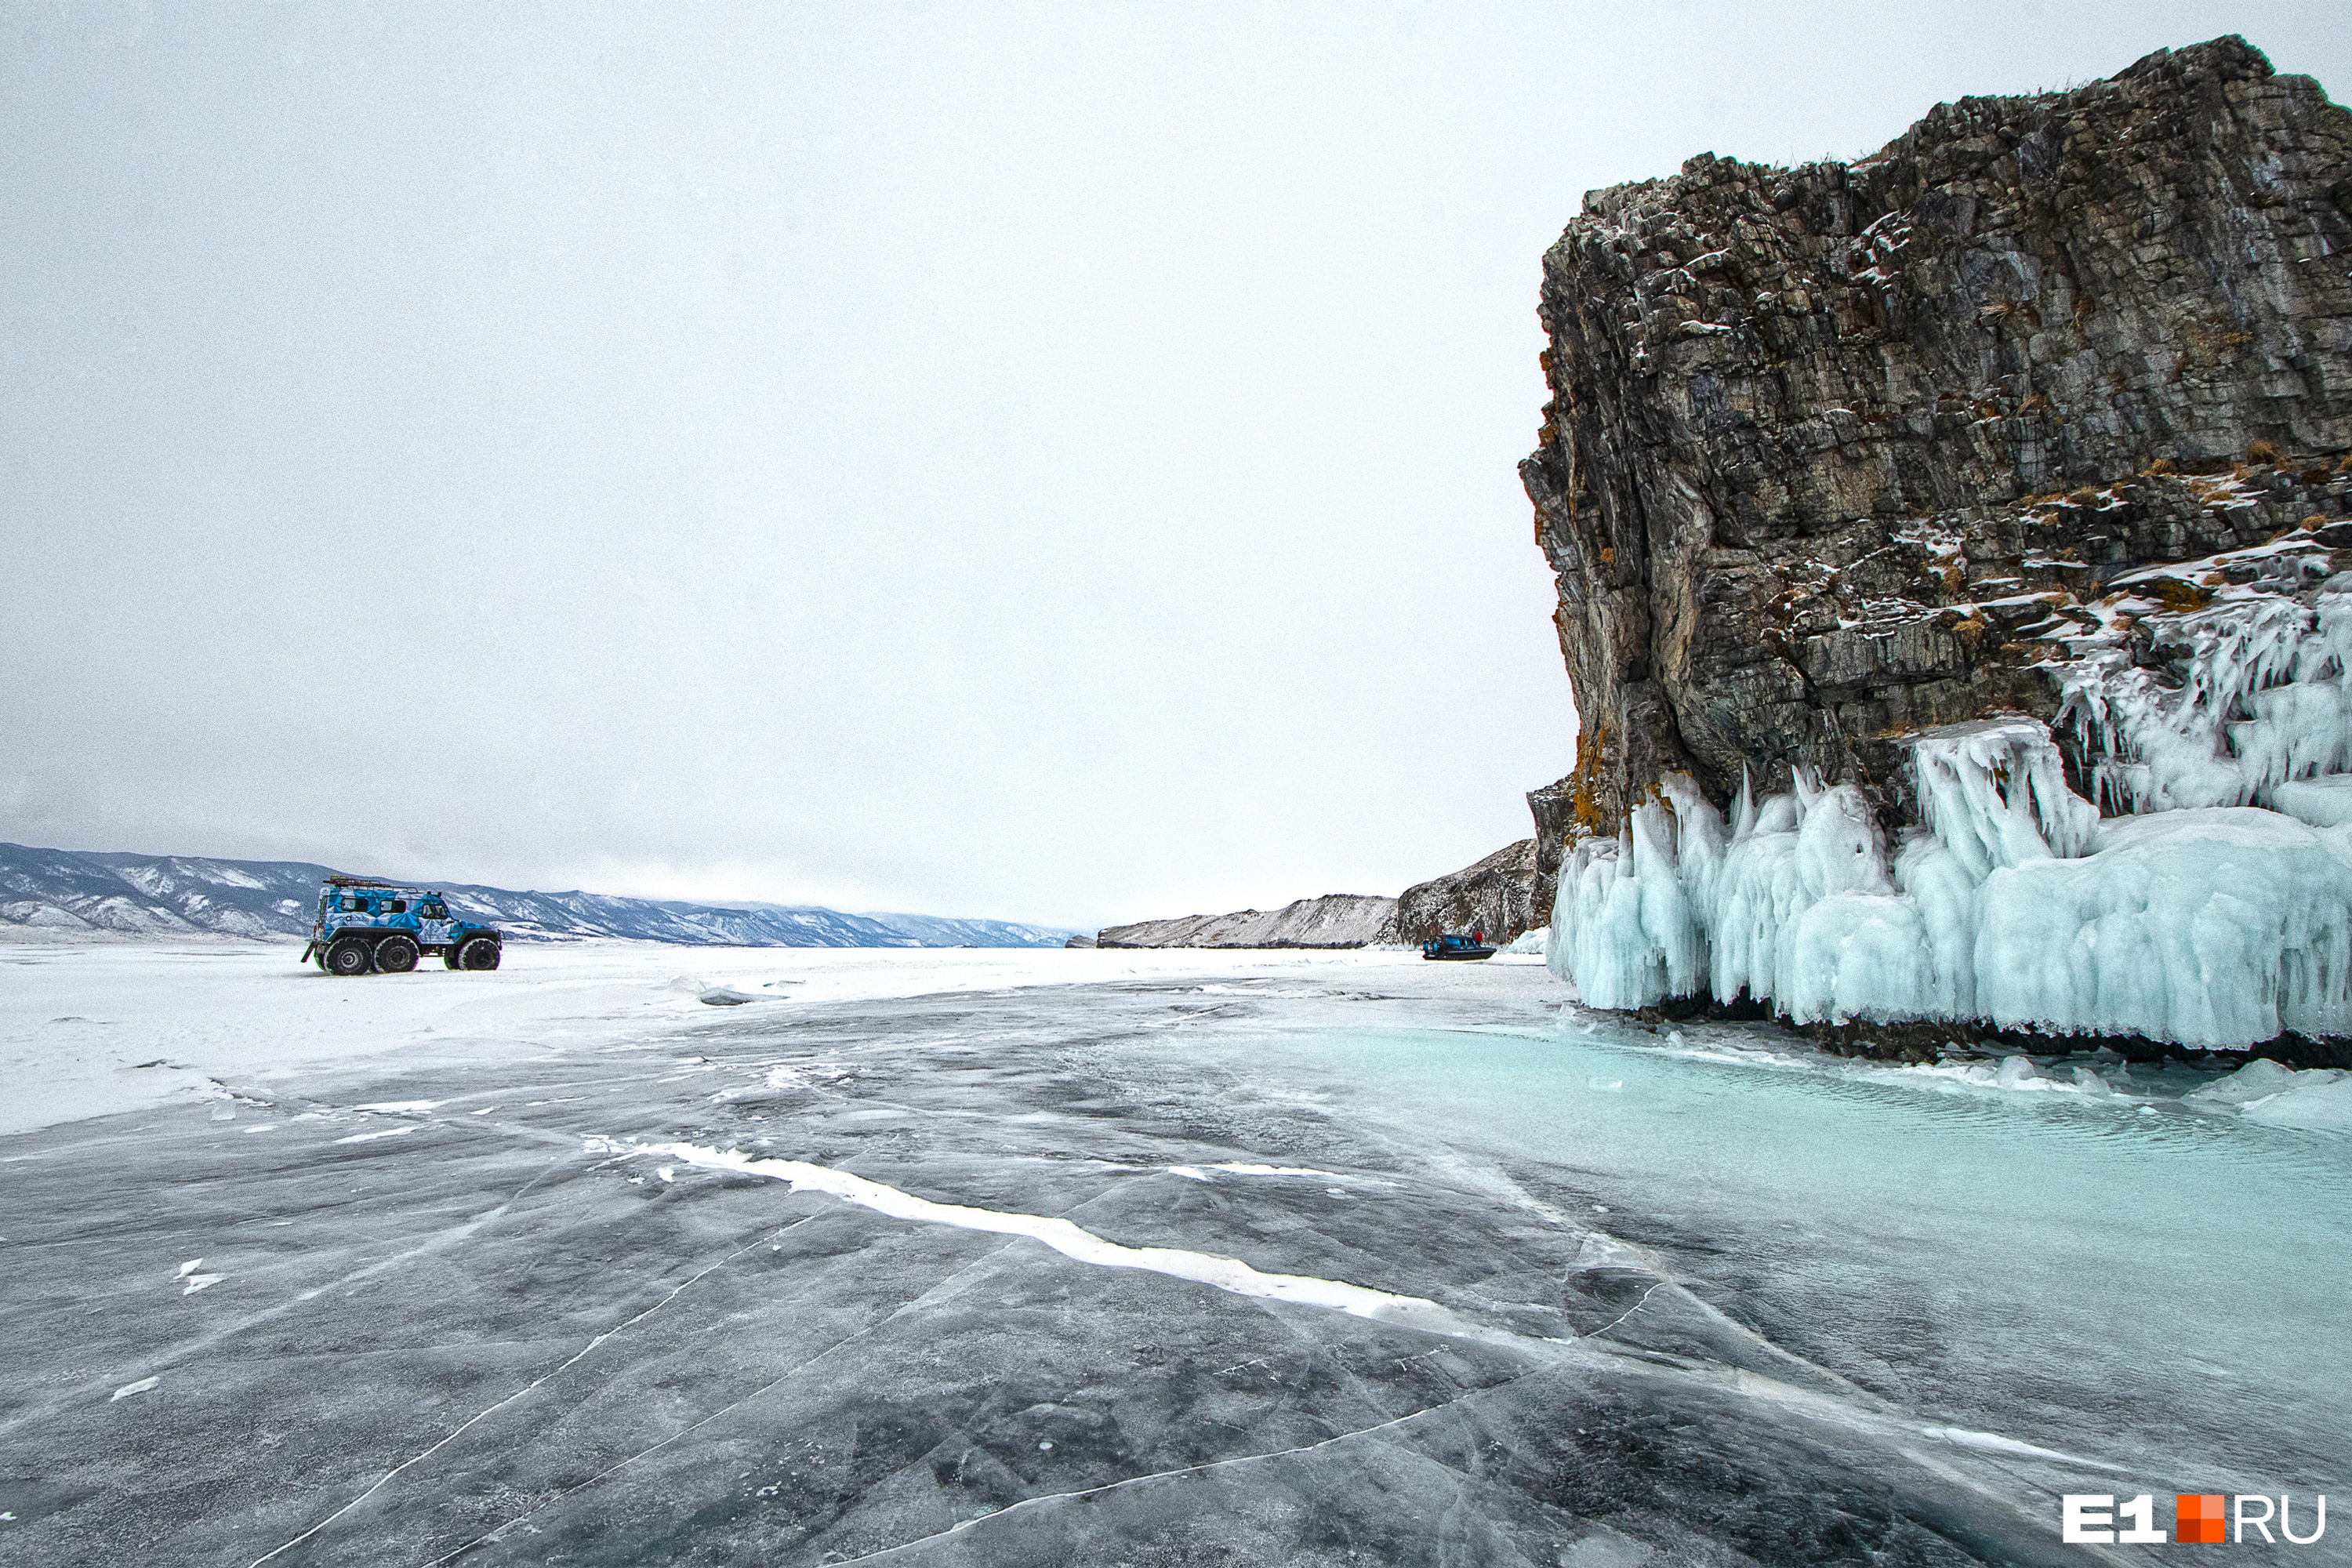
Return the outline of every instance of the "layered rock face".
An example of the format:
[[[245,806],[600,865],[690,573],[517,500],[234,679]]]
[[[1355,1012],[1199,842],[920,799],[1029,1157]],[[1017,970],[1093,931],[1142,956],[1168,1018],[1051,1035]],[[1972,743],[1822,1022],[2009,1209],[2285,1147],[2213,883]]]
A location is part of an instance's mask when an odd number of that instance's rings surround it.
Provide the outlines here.
[[[1249,910],[1216,916],[1199,915],[1139,922],[1103,929],[1095,940],[1101,948],[1185,947],[1219,948],[1355,948],[1394,942],[1396,900],[1365,895],[1329,895],[1297,900],[1275,911]]]
[[[1415,946],[1445,932],[1480,931],[1498,945],[1547,922],[1549,906],[1537,902],[1537,841],[1528,838],[1511,845],[1459,871],[1408,888],[1397,900],[1395,921],[1396,941]]]
[[[2112,79],[2061,94],[1946,104],[1872,158],[1784,171],[1699,157],[1675,178],[1596,193],[1546,259],[1549,405],[1539,449],[1521,468],[1560,592],[1557,621],[1582,722],[1576,773],[1532,796],[1542,853],[1561,845],[1551,960],[1596,1005],[1639,1006],[1675,996],[1756,1001],[1799,1023],[1948,1019],[2235,1049],[2284,1039],[2319,1061],[2352,1031],[2352,116],[2234,37],[2146,58]]]
[[[1556,898],[1558,876],[1565,850],[1572,841],[1591,829],[1577,819],[1577,803],[1581,794],[1589,798],[1589,791],[1580,791],[1578,775],[1573,774],[1528,793],[1526,798],[1537,828],[1533,870],[1533,904],[1538,927],[1546,922]]]
[[[1664,773],[1687,772],[1718,803],[1741,785],[1785,791],[1799,765],[1855,783],[1889,829],[1918,819],[1902,737],[2000,711],[2055,717],[2064,696],[2042,635],[2134,569],[2245,549],[2305,519],[2343,515],[2339,459],[2352,438],[2352,116],[2235,37],[2145,58],[2114,79],[2064,93],[1945,104],[1872,158],[1785,170],[1699,156],[1676,177],[1596,192],[1544,261],[1549,404],[1538,449],[1521,468],[1560,592],[1557,622],[1581,721],[1578,770],[1563,790],[1567,827],[1615,832]]]

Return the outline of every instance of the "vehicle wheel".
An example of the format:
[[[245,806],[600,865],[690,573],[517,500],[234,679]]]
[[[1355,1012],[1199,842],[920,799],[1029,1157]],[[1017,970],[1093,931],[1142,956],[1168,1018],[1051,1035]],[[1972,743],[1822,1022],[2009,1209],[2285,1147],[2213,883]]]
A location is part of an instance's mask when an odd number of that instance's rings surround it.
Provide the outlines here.
[[[331,974],[348,977],[367,974],[374,969],[374,959],[369,944],[364,939],[356,937],[339,938],[329,946],[324,956],[324,966]]]
[[[376,968],[383,973],[409,973],[416,967],[419,952],[416,943],[404,936],[394,935],[382,939],[375,948],[373,956]]]
[[[441,957],[446,969],[456,972],[461,967],[457,948],[452,947],[442,950]]]
[[[457,968],[472,971],[497,970],[500,960],[500,944],[493,938],[477,936],[466,940],[457,950]]]

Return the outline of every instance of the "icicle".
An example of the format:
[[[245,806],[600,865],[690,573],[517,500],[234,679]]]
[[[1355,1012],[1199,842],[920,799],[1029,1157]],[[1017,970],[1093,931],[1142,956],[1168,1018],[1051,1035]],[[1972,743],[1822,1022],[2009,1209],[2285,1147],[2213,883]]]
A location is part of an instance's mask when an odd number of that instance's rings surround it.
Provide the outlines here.
[[[1795,797],[1801,817],[1809,814],[1823,793],[1818,772],[1811,765],[1800,763],[1792,767],[1792,782]]]
[[[1715,883],[1727,847],[1724,819],[1686,773],[1664,774],[1659,784],[1676,822],[1676,852],[1683,879],[1692,902],[1700,909],[1712,906]]]
[[[1952,726],[1915,736],[1909,743],[1914,778],[1925,824],[1979,880],[1992,869],[2055,855],[2067,858],[2087,852],[2097,829],[2096,809],[2066,788],[2062,758],[2045,728],[2036,721],[2010,717]]]
[[[1640,931],[1662,971],[1654,982],[1660,996],[1690,996],[1703,986],[1706,949],[1704,929],[1683,885],[1675,820],[1665,805],[1654,802],[1643,805],[1632,815],[1634,874],[1641,889]]]
[[[2118,641],[2057,668],[2064,692],[2060,716],[2084,742],[2099,801],[2115,813],[2135,813],[2271,801],[2278,784],[2352,768],[2352,691],[2347,690],[2347,669],[2352,667],[2352,595],[2332,580],[2311,596],[2229,587],[2214,604],[2189,612],[2149,612],[2141,621],[2161,647],[2186,650],[2176,658],[2178,679],[2140,667],[2129,647]],[[2181,576],[2209,575],[2189,563],[2169,570]]]
[[[1638,807],[1616,837],[1581,840],[1562,868],[1547,960],[1595,1006],[1633,1008],[1705,989],[1724,999],[1744,991],[1795,1020],[1978,1017],[2063,1032],[2137,1034],[2204,1048],[2248,1045],[2290,1028],[2317,1037],[2352,1034],[2352,826],[2312,827],[2275,812],[2242,807],[2190,809],[2099,822],[2093,806],[2066,789],[2060,755],[2041,724],[2007,718],[1920,735],[1910,747],[1926,831],[1910,834],[1891,866],[1871,805],[1852,784],[1824,790],[1808,769],[1797,773],[1798,794],[1757,801],[1744,778],[1730,829],[1687,778],[1660,780],[1664,801]],[[2315,816],[2352,824],[2352,774],[2275,785]],[[2316,699],[2275,698],[2274,709]]]

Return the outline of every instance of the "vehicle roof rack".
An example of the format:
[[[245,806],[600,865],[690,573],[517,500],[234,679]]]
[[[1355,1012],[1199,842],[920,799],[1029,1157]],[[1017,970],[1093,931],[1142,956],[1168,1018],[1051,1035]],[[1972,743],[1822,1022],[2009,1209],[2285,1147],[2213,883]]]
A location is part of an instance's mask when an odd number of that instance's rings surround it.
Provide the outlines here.
[[[331,886],[352,888],[398,889],[404,885],[379,879],[336,874],[324,879],[325,883]]]

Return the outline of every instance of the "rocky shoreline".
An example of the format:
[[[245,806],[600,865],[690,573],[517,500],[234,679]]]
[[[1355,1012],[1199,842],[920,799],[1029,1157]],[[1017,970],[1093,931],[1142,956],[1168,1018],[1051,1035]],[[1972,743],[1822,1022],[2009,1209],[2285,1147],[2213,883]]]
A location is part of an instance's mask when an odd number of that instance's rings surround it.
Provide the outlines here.
[[[1883,1022],[1860,1018],[1799,1025],[1743,995],[1726,1005],[1708,998],[1681,998],[1631,1010],[1636,1022],[1654,1027],[1696,1021],[1769,1024],[1825,1053],[1849,1058],[1916,1064],[1960,1058],[1996,1058],[2011,1055],[2044,1058],[2107,1055],[2132,1063],[2176,1061],[2202,1068],[2234,1069],[2254,1059],[2268,1059],[2296,1069],[2322,1068],[2352,1070],[2352,1037],[2313,1038],[2289,1032],[2240,1049],[2186,1051],[2179,1045],[2137,1035],[2059,1035],[2033,1029],[2003,1029],[1979,1021],[1913,1020]]]

